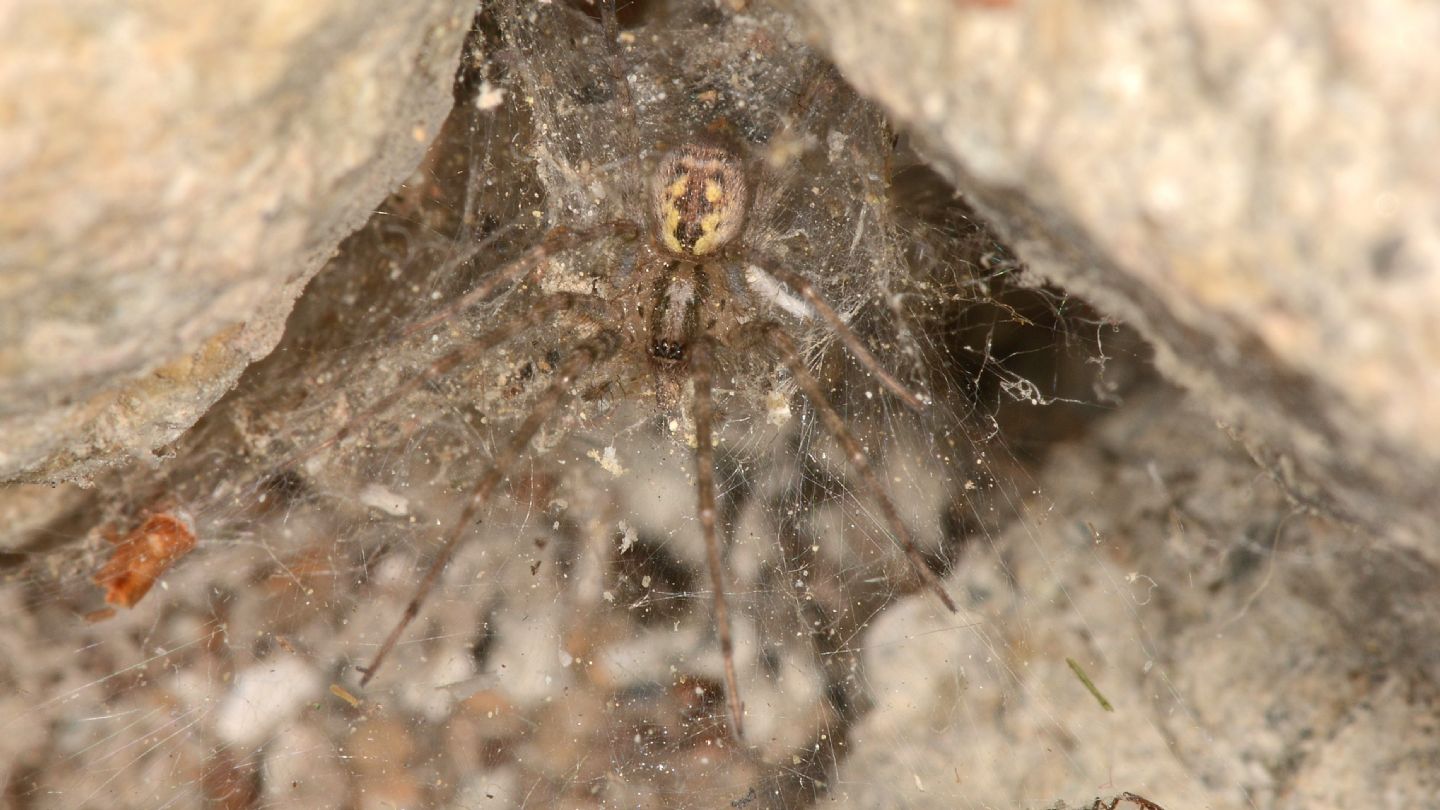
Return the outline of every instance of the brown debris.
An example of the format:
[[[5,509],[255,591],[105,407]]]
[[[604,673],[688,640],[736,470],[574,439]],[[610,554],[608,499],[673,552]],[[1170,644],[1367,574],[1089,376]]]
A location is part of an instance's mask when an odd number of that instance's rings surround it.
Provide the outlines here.
[[[135,606],[174,562],[189,553],[197,545],[193,522],[182,509],[151,514],[143,524],[119,540],[110,559],[93,578],[94,583],[106,589],[105,600],[107,604],[130,608]]]

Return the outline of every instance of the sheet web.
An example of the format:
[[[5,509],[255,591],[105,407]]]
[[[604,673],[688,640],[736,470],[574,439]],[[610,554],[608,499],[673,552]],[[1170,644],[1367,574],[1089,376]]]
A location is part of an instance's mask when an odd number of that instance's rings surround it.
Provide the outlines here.
[[[624,8],[617,63],[631,94],[617,93],[597,14],[563,4],[489,4],[480,15],[457,86],[457,107],[423,168],[349,241],[300,302],[281,345],[155,469],[126,469],[104,480],[48,531],[55,549],[28,554],[5,590],[8,650],[29,661],[8,675],[33,705],[8,713],[7,734],[26,741],[6,788],[26,806],[580,807],[1037,806],[1135,790],[1115,749],[1077,751],[1070,715],[1125,696],[1081,685],[1108,663],[1154,665],[1142,632],[1105,633],[1098,625],[1134,626],[1148,586],[1115,575],[1094,525],[1057,513],[1039,481],[1054,444],[1083,436],[1143,372],[1130,338],[1064,296],[1032,285],[1013,256],[802,41],[784,14],[759,7],[738,13],[677,1]],[[954,615],[919,587],[879,506],[778,361],[719,350],[717,458],[722,536],[747,734],[742,745],[727,736],[721,659],[695,506],[694,427],[683,378],[672,402],[644,358],[627,349],[588,372],[499,488],[377,679],[362,691],[358,672],[394,624],[475,483],[595,324],[566,311],[429,380],[378,415],[355,418],[434,360],[523,313],[528,292],[599,292],[628,304],[650,302],[622,290],[644,255],[631,238],[597,238],[555,253],[529,291],[510,289],[427,330],[406,331],[536,245],[555,224],[581,229],[624,216],[646,224],[644,174],[662,150],[699,135],[736,145],[752,157],[757,191],[744,243],[815,283],[896,376],[932,400],[918,415],[894,401],[780,285],[735,304],[788,324],[961,612]],[[89,624],[76,619],[101,607],[92,575],[112,552],[104,527],[122,537],[152,514],[184,515],[199,540],[134,608]],[[1068,564],[1107,581],[1108,605],[1070,601]],[[1030,624],[1032,609],[1060,602],[1058,628]],[[1056,520],[1072,526],[1063,549],[1046,546]],[[728,273],[744,278],[749,263],[732,256]],[[347,423],[354,435],[323,447]]]

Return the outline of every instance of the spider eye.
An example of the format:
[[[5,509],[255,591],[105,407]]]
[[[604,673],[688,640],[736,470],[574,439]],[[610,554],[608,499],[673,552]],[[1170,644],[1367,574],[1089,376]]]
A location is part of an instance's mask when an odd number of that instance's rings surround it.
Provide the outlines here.
[[[744,222],[748,190],[738,159],[727,151],[718,148],[692,145],[670,152],[662,161],[656,175],[654,204],[662,243],[672,253],[687,257],[703,256],[714,252],[735,238]]]
[[[652,356],[660,360],[675,362],[683,360],[685,356],[685,344],[678,342],[661,339],[653,342],[651,349]]]

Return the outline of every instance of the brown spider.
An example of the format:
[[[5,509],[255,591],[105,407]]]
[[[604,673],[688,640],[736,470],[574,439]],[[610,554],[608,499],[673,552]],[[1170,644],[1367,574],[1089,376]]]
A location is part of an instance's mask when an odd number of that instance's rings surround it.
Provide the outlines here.
[[[662,407],[682,406],[685,381],[693,389],[689,404],[694,423],[698,513],[712,586],[715,627],[721,647],[730,720],[737,739],[742,733],[744,707],[738,691],[717,523],[712,379],[718,355],[744,356],[761,350],[777,357],[839,444],[900,543],[918,577],[952,612],[956,608],[927,564],[855,436],[804,361],[791,327],[767,315],[738,264],[787,286],[847,349],[852,359],[906,405],[919,410],[924,402],[888,373],[808,279],[784,266],[780,259],[746,245],[743,238],[756,192],[751,179],[763,173],[723,138],[705,132],[665,152],[650,176],[645,221],[614,220],[583,228],[554,227],[518,258],[490,272],[475,288],[438,313],[407,329],[406,336],[424,331],[507,290],[520,297],[508,305],[517,314],[442,357],[383,396],[309,454],[343,440],[361,424],[388,409],[430,379],[461,367],[518,335],[568,313],[589,325],[588,335],[561,360],[553,379],[475,485],[404,611],[363,673],[361,687],[369,683],[416,616],[476,517],[523,452],[590,371],[615,356],[627,355],[648,369]],[[636,270],[609,294],[544,290],[539,282],[550,262],[579,247],[613,239],[637,241]],[[611,60],[609,75],[617,97],[633,112],[630,88],[615,51],[617,25],[613,0],[601,3],[601,19]],[[633,119],[627,122],[632,141],[639,142]]]
[[[1160,806],[1143,797],[1130,792],[1125,792],[1112,798],[1108,804],[1099,798],[1095,798],[1090,810],[1115,810],[1122,801],[1131,803],[1142,810],[1164,810]]]

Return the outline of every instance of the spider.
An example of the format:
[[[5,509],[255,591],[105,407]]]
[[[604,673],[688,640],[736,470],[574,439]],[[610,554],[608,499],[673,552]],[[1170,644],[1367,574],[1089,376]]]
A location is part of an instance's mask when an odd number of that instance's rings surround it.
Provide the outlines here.
[[[647,382],[660,408],[684,411],[693,423],[697,514],[709,569],[715,631],[722,655],[729,722],[736,739],[743,739],[744,704],[737,682],[718,523],[715,471],[716,371],[768,357],[778,361],[840,446],[867,493],[877,505],[919,579],[951,612],[957,608],[924,558],[856,436],[805,361],[803,330],[818,325],[843,345],[852,361],[908,408],[923,409],[926,402],[887,371],[811,278],[788,267],[785,257],[758,239],[756,218],[773,215],[782,200],[769,184],[785,182],[784,174],[747,151],[741,139],[721,125],[678,134],[661,151],[641,183],[619,181],[630,197],[626,211],[641,210],[644,216],[551,226],[531,247],[503,265],[490,269],[468,293],[403,332],[405,339],[424,333],[466,312],[505,300],[496,324],[396,386],[308,454],[340,441],[430,380],[461,368],[521,335],[566,317],[580,323],[578,341],[562,350],[553,377],[477,481],[398,620],[362,672],[361,687],[370,683],[417,616],[478,515],[538,435],[598,370],[616,362]],[[643,165],[651,135],[636,121],[636,100],[618,50],[620,34],[614,0],[598,5],[607,63],[597,69],[621,113],[620,131],[631,162]],[[556,263],[575,259],[597,244],[625,245],[631,260],[601,273],[590,290],[556,289],[549,278]],[[796,94],[795,109],[803,110],[833,91],[834,79],[822,69]],[[772,144],[786,141],[783,132],[768,136]]]
[[[1127,791],[1115,797],[1107,804],[1101,798],[1096,798],[1091,806],[1090,810],[1116,810],[1117,806],[1123,801],[1131,803],[1142,810],[1164,810],[1160,806],[1143,797]]]

